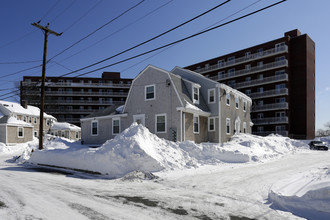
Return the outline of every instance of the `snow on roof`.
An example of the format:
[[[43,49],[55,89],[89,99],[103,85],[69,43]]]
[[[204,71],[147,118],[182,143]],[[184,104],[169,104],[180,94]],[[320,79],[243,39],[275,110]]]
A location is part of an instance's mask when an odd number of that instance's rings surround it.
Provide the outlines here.
[[[207,115],[207,116],[211,114],[208,112],[206,112],[194,105],[190,103],[186,100],[185,101],[185,106],[184,110],[191,113],[194,113],[202,115]]]
[[[22,115],[26,115],[33,116],[37,117],[40,116],[40,112],[39,108],[34,106],[28,105],[27,108],[25,108],[18,103],[11,102],[5,101],[0,100],[0,105],[2,105],[8,112],[8,114],[11,113]],[[56,118],[52,116],[45,113],[44,112],[44,117],[47,118],[49,118],[56,119]],[[6,114],[5,111],[4,113]]]
[[[8,126],[9,125],[20,126],[29,127],[33,127],[31,124],[17,119],[13,117],[9,117],[7,121]]]
[[[252,103],[252,99],[248,96],[241,92],[235,89],[234,89],[231,87],[222,83],[219,83],[220,87],[220,88],[224,89],[227,93],[231,92],[232,93],[236,96],[246,99],[246,101],[249,101],[247,102]]]
[[[79,131],[81,130],[81,128],[75,125],[65,122],[54,122],[51,128],[51,130],[64,130]]]

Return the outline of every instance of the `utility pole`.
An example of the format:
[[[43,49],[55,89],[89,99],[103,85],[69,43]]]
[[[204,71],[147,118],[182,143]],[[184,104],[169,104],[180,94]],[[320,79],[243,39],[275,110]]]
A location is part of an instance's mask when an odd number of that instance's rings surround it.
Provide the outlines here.
[[[44,32],[44,47],[43,56],[42,75],[41,90],[40,109],[39,129],[39,150],[42,150],[43,148],[43,128],[44,112],[45,92],[45,85],[46,73],[47,53],[47,49],[48,35],[51,34],[56,35],[54,36],[59,36],[63,33],[56,33],[56,32],[49,29],[49,22],[46,27],[39,25],[40,21],[36,23],[32,23],[32,25],[40,29]]]

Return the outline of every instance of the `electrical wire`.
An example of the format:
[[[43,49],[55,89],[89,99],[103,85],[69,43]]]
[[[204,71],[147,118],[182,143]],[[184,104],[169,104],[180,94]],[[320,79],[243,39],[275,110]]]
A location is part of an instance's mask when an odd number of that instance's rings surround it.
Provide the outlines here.
[[[136,58],[162,49],[181,42],[185,41],[189,39],[211,31],[217,29],[221,27],[237,21],[247,17],[265,10],[269,8],[273,7],[286,1],[288,0],[283,0],[267,6],[260,9],[247,14],[237,18],[221,24],[205,30],[189,36],[173,42],[159,47],[145,52],[139,54],[125,59],[108,65],[83,73],[76,76],[74,78],[89,74],[90,73],[109,67],[128,61]],[[61,76],[58,77],[62,77],[68,75],[69,74],[65,74]]]
[[[42,16],[40,20],[43,20],[56,6],[60,1],[61,0],[58,0],[55,2],[56,3],[52,5],[50,9],[48,9],[48,11]]]
[[[4,94],[1,94],[0,97],[1,97],[11,94],[15,93],[21,90],[19,89],[15,90]]]
[[[17,94],[14,95],[2,98],[2,100],[5,100],[19,95]]]
[[[128,12],[135,8],[139,5],[145,1],[146,0],[143,0],[138,3],[125,11],[119,15],[109,21],[103,25],[92,32],[76,42],[71,45],[57,54],[55,55],[46,62],[48,62],[73,47],[82,41],[86,39],[100,30],[111,23],[119,18]]]
[[[67,73],[61,76],[71,75],[70,74],[86,69],[99,64],[106,61],[125,53],[143,45],[156,39],[177,29],[180,27],[185,25],[195,20],[204,15],[209,13],[214,10],[226,4],[232,0],[228,0],[224,2],[202,13],[197,16],[174,27],[158,35],[143,42],[132,47],[114,55],[102,60],[84,67],[74,71]]]
[[[28,36],[37,31],[38,30],[34,30],[32,31],[27,33],[15,39],[4,44],[0,46],[0,50],[1,49],[10,45],[17,42],[18,41],[22,40],[23,39]]]
[[[175,0],[171,0],[166,3],[158,7],[150,12],[149,12],[141,17],[132,22],[121,28],[116,31],[115,31],[101,39],[100,40],[85,48],[80,50],[77,52],[59,61],[60,62],[62,62],[68,59],[81,53],[103,41],[116,34],[120,32],[125,29],[141,20],[146,17],[157,11],[165,6],[170,3],[174,1]]]
[[[13,73],[11,73],[0,77],[3,78],[10,76],[15,75],[22,72],[33,69],[35,69],[42,66],[43,65],[39,65],[35,66],[21,70]]]
[[[73,6],[73,5],[76,1],[77,0],[73,0],[70,4],[71,5],[69,5],[57,15],[50,21],[50,23],[55,22],[53,21],[57,20],[57,18],[66,12],[69,8]]]
[[[6,64],[20,64],[31,63],[42,62],[42,60],[35,60],[31,61],[20,61],[6,62],[0,62],[1,65]]]

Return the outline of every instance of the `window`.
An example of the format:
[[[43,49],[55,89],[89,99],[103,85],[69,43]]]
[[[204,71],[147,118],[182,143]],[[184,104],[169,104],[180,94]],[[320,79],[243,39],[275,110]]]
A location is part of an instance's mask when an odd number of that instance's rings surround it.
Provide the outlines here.
[[[251,89],[247,89],[246,91],[245,89],[245,94],[248,95],[252,94],[251,93]]]
[[[97,136],[98,134],[98,121],[92,121],[91,124],[91,135],[93,136]]]
[[[23,121],[26,122],[27,121],[26,116],[23,116]]]
[[[245,70],[250,70],[251,68],[251,64],[247,64],[246,66],[245,64]]]
[[[262,113],[258,113],[257,116],[258,119],[263,119],[264,118],[264,114]]]
[[[277,52],[281,51],[281,48],[283,48],[285,44],[286,43],[282,42],[275,45],[275,52]]]
[[[285,112],[276,112],[275,115],[276,118],[280,118],[285,117]]]
[[[258,80],[262,80],[263,78],[263,74],[259,74],[258,76]]]
[[[249,51],[247,52],[245,52],[245,56],[246,58],[250,58],[251,54],[251,52]]]
[[[263,48],[259,48],[257,51],[258,55],[261,56],[263,55]]]
[[[279,62],[280,61],[285,60],[285,56],[279,56],[281,57],[276,57],[275,60],[275,62]]]
[[[285,84],[277,84],[276,86],[275,84],[275,88],[278,93],[281,89],[287,88],[285,86]]]
[[[23,138],[24,136],[24,128],[22,127],[18,127],[18,136],[19,138]]]
[[[258,106],[263,106],[264,105],[264,101],[262,100],[258,100],[257,103]]]
[[[280,71],[276,71],[275,74],[276,76],[285,74],[285,70],[278,70]]]
[[[239,107],[239,98],[237,95],[235,98],[235,106],[237,110]]]
[[[245,101],[243,101],[243,111],[246,112],[247,104],[247,102]]]
[[[224,71],[220,71],[219,73],[218,71],[218,79],[220,79],[224,77]]]
[[[199,133],[199,116],[198,115],[194,115],[193,120],[193,133]]]
[[[228,118],[226,118],[226,134],[230,134],[230,119]]]
[[[246,124],[246,122],[243,122],[243,133],[247,133]]]
[[[258,128],[257,126],[257,131],[260,133],[264,132],[264,127],[263,126],[259,126]]]
[[[228,65],[236,63],[235,62],[235,56],[231,56],[233,57],[228,57],[227,62]]]
[[[263,61],[261,61],[257,63],[257,67],[260,68],[263,66]]]
[[[76,131],[76,136],[75,134],[76,139],[79,139],[79,133],[80,132]]]
[[[34,120],[34,124],[38,123],[37,122],[37,118],[35,117],[32,119]]]
[[[222,67],[223,66],[224,60],[219,60],[218,63],[218,67]]]
[[[29,123],[32,123],[32,117],[29,117]]]
[[[251,81],[251,77],[247,77],[246,76],[245,81]]]
[[[227,93],[226,94],[226,103],[229,107],[230,103],[230,96],[229,92]]]
[[[199,87],[195,86],[193,86],[193,103],[199,104]]]
[[[205,70],[208,70],[210,65],[208,63],[206,64],[205,65]]]
[[[208,131],[215,131],[215,118],[209,118],[208,121]]]
[[[258,93],[263,93],[264,89],[263,91],[263,87],[258,87],[257,90]]]
[[[232,68],[228,70],[228,74],[229,76],[233,76],[235,73],[235,68]]]
[[[147,85],[149,86],[145,86],[145,100],[154,100],[155,98],[155,85]]]
[[[166,114],[159,114],[155,116],[156,120],[156,133],[166,133]]]
[[[112,133],[113,135],[121,133],[120,132],[120,119],[118,118],[114,118],[112,121]]]
[[[231,87],[234,87],[236,83],[236,80],[231,80],[229,81],[228,81],[227,85]]]
[[[209,89],[208,92],[208,103],[211,104],[211,103],[215,103],[215,89]]]

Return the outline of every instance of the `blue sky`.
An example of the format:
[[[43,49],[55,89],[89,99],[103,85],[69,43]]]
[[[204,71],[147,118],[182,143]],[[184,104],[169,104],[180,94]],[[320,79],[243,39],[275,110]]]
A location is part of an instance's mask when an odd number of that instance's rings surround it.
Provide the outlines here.
[[[330,47],[329,42],[330,30],[328,22],[330,21],[330,0],[288,0],[283,3],[265,11],[173,46],[161,52],[157,52],[86,75],[90,77],[100,77],[103,71],[120,71],[123,78],[133,78],[149,64],[170,70],[175,66],[185,66],[241,49],[282,37],[288,30],[299,29],[302,34],[306,33],[316,42],[316,128],[323,128],[324,124],[330,121],[330,76],[328,72],[330,68],[329,55]],[[12,94],[1,96],[16,89],[24,75],[41,76],[41,67],[25,71],[21,71],[41,64],[43,48],[43,33],[30,24],[41,20],[41,26],[50,23],[49,28],[57,32],[64,32],[60,37],[49,35],[47,58],[51,58],[106,23],[142,0],[123,0],[119,1],[109,0],[98,1],[84,0],[31,0],[27,1],[19,0],[2,0],[0,10],[0,24],[1,28],[0,43],[0,100]],[[219,4],[222,1],[208,0],[145,0],[135,8],[79,43],[53,59],[47,66],[47,76],[59,76],[109,57],[157,35]],[[275,0],[233,0],[225,5],[189,24],[136,49],[88,69],[69,75],[74,76],[127,58],[171,42],[195,33],[218,22],[224,22],[276,2]],[[225,18],[252,4],[253,5],[226,20]],[[14,97],[6,100],[13,101],[19,101]],[[17,62],[36,61],[36,62],[19,63]]]

